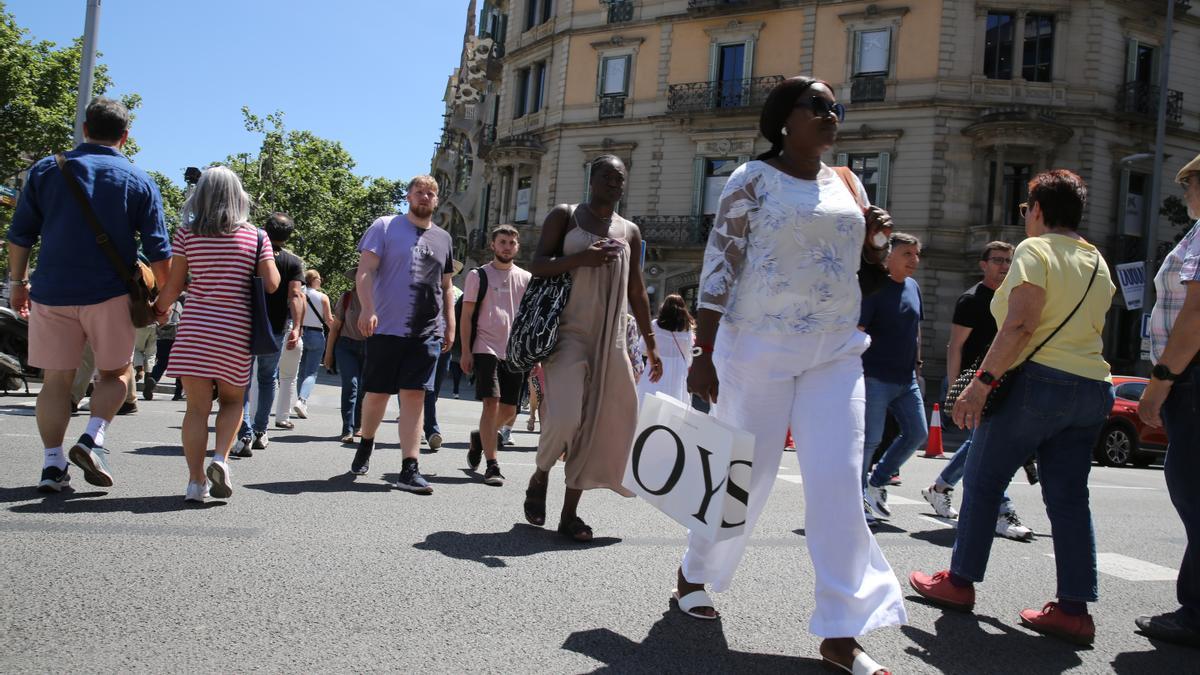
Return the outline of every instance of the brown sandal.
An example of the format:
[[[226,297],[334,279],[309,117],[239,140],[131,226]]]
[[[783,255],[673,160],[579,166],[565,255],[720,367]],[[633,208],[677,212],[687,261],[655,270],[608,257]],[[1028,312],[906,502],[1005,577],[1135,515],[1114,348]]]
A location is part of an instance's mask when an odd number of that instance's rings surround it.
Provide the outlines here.
[[[538,486],[532,483],[528,486],[525,492],[525,500],[523,504],[524,514],[528,523],[540,527],[545,526],[546,514],[546,501],[548,485],[548,481]]]

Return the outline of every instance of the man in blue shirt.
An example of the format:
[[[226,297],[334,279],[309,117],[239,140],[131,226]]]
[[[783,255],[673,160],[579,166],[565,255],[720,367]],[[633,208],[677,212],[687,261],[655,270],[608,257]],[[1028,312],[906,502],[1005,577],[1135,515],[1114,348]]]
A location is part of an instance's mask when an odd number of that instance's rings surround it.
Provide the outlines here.
[[[859,327],[871,336],[871,345],[863,355],[866,397],[865,434],[863,470],[865,497],[868,517],[872,510],[883,518],[890,516],[885,487],[890,479],[927,439],[928,431],[924,416],[923,398],[917,381],[920,364],[920,323],[923,313],[919,286],[913,278],[920,261],[920,241],[909,234],[895,232],[891,238],[892,249],[886,262],[888,277],[881,289],[863,300]],[[899,424],[900,434],[888,448],[868,478],[871,461],[882,438],[886,416],[889,410]]]
[[[108,424],[126,398],[134,338],[127,287],[100,246],[66,180],[77,179],[123,263],[132,270],[137,255],[138,239],[160,287],[168,275],[171,251],[163,217],[161,196],[153,180],[119,152],[128,137],[129,112],[120,102],[99,96],[87,106],[84,127],[85,142],[66,154],[66,167],[73,177],[62,174],[53,155],[32,165],[8,233],[12,309],[29,318],[29,363],[44,370],[44,383],[38,397],[36,415],[46,454],[38,490],[57,492],[70,481],[63,446],[71,412],[70,388],[86,343],[91,345],[100,377],[94,388],[87,428],[67,454],[83,471],[86,482],[109,488],[114,482],[106,460],[105,437]],[[31,248],[40,240],[41,246],[31,279],[28,273]]]

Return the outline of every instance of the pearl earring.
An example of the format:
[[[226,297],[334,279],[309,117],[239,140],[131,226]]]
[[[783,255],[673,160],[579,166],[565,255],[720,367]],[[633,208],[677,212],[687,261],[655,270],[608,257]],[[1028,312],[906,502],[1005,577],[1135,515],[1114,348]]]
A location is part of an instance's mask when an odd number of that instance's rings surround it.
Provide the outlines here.
[[[785,126],[781,128],[781,135],[786,137],[788,135],[788,131],[786,126]]]

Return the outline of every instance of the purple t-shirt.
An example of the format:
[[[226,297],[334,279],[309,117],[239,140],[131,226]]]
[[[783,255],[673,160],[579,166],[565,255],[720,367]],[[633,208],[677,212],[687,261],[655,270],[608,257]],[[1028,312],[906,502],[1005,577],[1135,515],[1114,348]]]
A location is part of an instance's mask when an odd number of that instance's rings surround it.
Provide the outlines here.
[[[371,251],[381,259],[373,287],[377,321],[376,333],[404,337],[428,337],[444,333],[442,276],[452,270],[452,238],[446,231],[434,224],[425,230],[415,226],[403,215],[379,218],[371,224],[359,242],[358,251]]]

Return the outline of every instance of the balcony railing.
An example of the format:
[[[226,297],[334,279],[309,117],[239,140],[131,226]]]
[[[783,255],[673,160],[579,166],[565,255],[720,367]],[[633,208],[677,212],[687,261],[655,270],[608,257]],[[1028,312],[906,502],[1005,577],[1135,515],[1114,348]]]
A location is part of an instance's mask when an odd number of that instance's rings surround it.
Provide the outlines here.
[[[689,12],[696,13],[715,13],[724,10],[740,10],[779,5],[778,0],[689,0],[688,5]]]
[[[877,102],[885,100],[886,92],[886,75],[859,75],[852,78],[851,91],[851,103]]]
[[[612,24],[632,21],[634,8],[632,0],[608,0],[607,23]]]
[[[777,76],[669,85],[667,111],[676,112],[710,112],[735,111],[746,108],[760,106],[765,100],[770,91],[785,78]]]
[[[625,114],[625,110],[626,96],[605,96],[600,99],[599,110],[599,119],[610,119],[623,118]]]
[[[681,216],[648,216],[634,217],[633,221],[639,226],[643,240],[650,244],[690,246],[703,246],[706,242],[713,223],[713,215],[685,215]]]
[[[1152,119],[1157,117],[1160,88],[1143,82],[1127,82],[1118,90],[1117,112],[1147,117]],[[1182,110],[1183,92],[1167,89],[1167,98],[1166,120],[1169,125],[1182,125]]]

